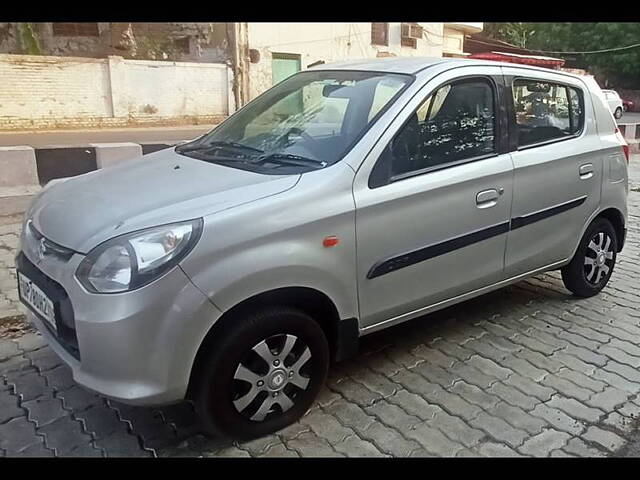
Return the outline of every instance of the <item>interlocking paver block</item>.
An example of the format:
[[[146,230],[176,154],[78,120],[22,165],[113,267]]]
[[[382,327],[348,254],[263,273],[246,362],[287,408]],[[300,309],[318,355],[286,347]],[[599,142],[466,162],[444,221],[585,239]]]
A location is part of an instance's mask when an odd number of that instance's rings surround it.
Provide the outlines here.
[[[530,434],[537,434],[544,428],[546,424],[542,419],[530,415],[520,408],[510,405],[505,402],[500,402],[500,403],[489,409],[488,413],[501,418],[514,427],[520,429],[527,431]]]
[[[408,413],[424,420],[432,419],[435,414],[442,411],[442,408],[436,405],[431,404],[420,396],[403,389],[399,391],[394,395],[387,398],[387,401],[398,406]]]
[[[59,457],[68,453],[76,447],[90,443],[91,439],[90,435],[83,433],[80,423],[67,416],[58,419],[38,429],[38,433],[45,436],[45,444],[48,448],[55,449]]]
[[[22,401],[28,401],[43,395],[48,392],[45,379],[34,369],[30,369],[17,373],[16,372],[6,375],[6,382],[13,387],[14,393],[20,397]]]
[[[485,436],[484,432],[471,427],[460,418],[449,414],[442,409],[434,415],[434,417],[426,422],[427,425],[436,427],[442,431],[448,437],[454,441],[462,444],[467,447],[471,447],[475,445]]]
[[[43,441],[42,437],[36,435],[36,430],[34,424],[30,422],[23,416],[11,420],[6,423],[0,424],[0,448],[6,451],[7,456],[13,456],[17,455],[26,448],[35,444],[41,444]]]
[[[468,363],[473,366],[480,371],[486,374],[497,378],[503,380],[509,377],[513,372],[510,370],[499,365],[493,361],[489,359],[483,357],[479,355],[475,355],[469,359]]]
[[[65,365],[61,365],[57,367],[43,372],[41,373],[46,379],[48,386],[58,392],[76,385],[73,379],[71,369]]]
[[[592,391],[581,387],[570,381],[558,376],[550,375],[541,382],[543,384],[559,392],[565,396],[578,399],[584,402],[590,398],[593,393]]]
[[[3,424],[13,418],[25,416],[25,411],[19,407],[19,400],[17,396],[13,394],[7,389],[0,391],[0,424]]]
[[[273,445],[268,447],[266,451],[260,456],[263,457],[298,457],[300,456],[296,451],[287,449],[284,444]]]
[[[624,416],[617,412],[612,412],[604,419],[603,423],[608,426],[618,430],[627,434],[632,432],[635,425],[631,418]]]
[[[640,389],[640,384],[635,383],[631,382],[626,379],[615,373],[606,371],[607,370],[599,369],[593,373],[593,378],[600,380],[608,384],[617,388],[633,394],[637,393]]]
[[[104,404],[104,399],[98,395],[92,393],[78,386],[73,386],[73,387],[57,393],[56,397],[61,399],[63,403],[63,408],[76,412],[80,412],[90,407]]]
[[[207,453],[206,451],[204,454],[205,457],[230,457],[234,458],[243,457],[251,457],[248,451],[240,449],[234,446],[230,446],[222,449],[218,451]]]
[[[366,412],[377,417],[385,424],[398,429],[403,432],[418,424],[422,421],[420,418],[410,415],[396,405],[387,402],[383,400],[370,407],[365,408]]]
[[[500,397],[502,400],[510,404],[521,408],[527,411],[533,409],[541,401],[537,398],[526,394],[517,389],[502,383],[497,383],[487,390],[487,393]]]
[[[618,348],[607,345],[600,345],[598,352],[605,355],[619,363],[635,368],[640,367],[640,357],[635,357]]]
[[[516,451],[506,445],[499,443],[489,441],[481,445],[478,449],[479,454],[486,457],[522,457],[522,455]]]
[[[26,356],[31,359],[33,365],[38,371],[43,372],[47,370],[50,370],[63,364],[60,358],[52,349],[48,348],[43,348],[33,351],[27,352]]]
[[[535,397],[543,401],[548,401],[555,392],[553,389],[546,387],[520,375],[514,374],[502,382],[509,386],[514,387],[514,388],[527,395]]]
[[[640,385],[640,370],[629,366],[621,364],[613,360],[610,360],[602,367],[606,370],[617,374],[629,381]],[[640,390],[639,386],[636,391]]]
[[[603,382],[596,380],[581,373],[568,368],[564,368],[556,374],[557,376],[570,381],[576,385],[589,389],[594,392],[600,392],[604,390],[607,385]]]
[[[469,402],[459,395],[445,390],[440,387],[434,391],[428,391],[422,393],[427,401],[431,403],[436,404],[451,414],[457,416],[461,417],[467,421],[477,416],[482,411],[480,407]]]
[[[341,399],[326,407],[326,411],[338,418],[341,423],[345,425],[349,425],[360,433],[370,427],[372,423],[378,422],[376,418],[363,410],[359,405]],[[307,431],[309,427],[303,424],[301,424]],[[284,430],[278,433],[283,434]]]
[[[22,403],[22,407],[28,411],[28,419],[36,424],[36,427],[40,428],[62,417],[68,416],[70,412],[63,410],[61,400],[48,395],[47,395],[28,401]]]
[[[458,378],[463,380],[468,383],[476,386],[482,389],[486,389],[500,380],[485,374],[476,368],[468,364],[461,362],[459,362],[451,368],[451,369]]]
[[[333,416],[328,414],[321,410],[315,410],[301,419],[301,423],[307,424],[315,434],[327,440],[330,444],[334,445],[342,441],[348,437],[354,434],[353,430],[345,427]]]
[[[340,457],[344,455],[333,449],[327,441],[318,437],[311,432],[307,432],[294,439],[286,442],[288,448],[297,451],[302,457]]]
[[[0,338],[0,362],[4,362],[6,360],[10,358],[18,355],[22,352],[18,349],[18,344],[12,340]]]
[[[571,438],[563,449],[568,452],[576,455],[582,457],[603,457],[608,454],[596,448],[592,447],[587,444],[582,440],[578,438]]]
[[[45,447],[43,443],[36,443],[19,452],[20,457],[53,457],[55,456],[53,451]]]
[[[486,410],[494,406],[501,401],[499,398],[486,393],[475,385],[471,385],[463,381],[455,382],[455,385],[448,390],[460,396],[469,402],[477,405]]]
[[[455,456],[456,452],[464,448],[463,444],[457,443],[450,440],[437,428],[429,426],[429,422],[424,422],[404,432],[406,436],[416,441],[428,451],[441,456]]]
[[[365,431],[360,434],[361,437],[373,443],[382,452],[397,457],[406,457],[413,451],[420,447],[417,442],[405,439],[398,430],[384,425],[381,423],[377,422],[370,425]]]
[[[616,407],[625,403],[629,397],[629,393],[614,387],[608,387],[603,391],[592,395],[586,403],[594,407],[599,408],[605,411],[611,411]]]
[[[597,443],[608,450],[612,452],[624,445],[625,441],[624,439],[614,433],[602,429],[592,425],[582,436],[583,439]]]
[[[356,403],[361,406],[366,406],[371,405],[382,397],[359,383],[349,378],[347,378],[342,381],[336,382],[328,381],[329,388],[338,392],[347,399]]]
[[[503,420],[483,412],[474,419],[468,422],[473,426],[486,432],[498,441],[503,442],[514,448],[520,445],[528,436],[526,432],[511,426]]]
[[[566,413],[570,416],[591,423],[597,422],[600,418],[604,416],[604,412],[599,409],[590,407],[572,398],[563,397],[559,395],[555,395],[546,405],[552,408],[556,408]]]
[[[388,456],[376,448],[374,444],[362,439],[355,435],[352,435],[335,445],[334,446],[335,450],[344,454],[349,457],[375,457]]]
[[[38,333],[28,333],[16,339],[18,346],[22,350],[26,352],[37,350],[47,346],[46,340]]]
[[[558,449],[563,447],[571,437],[569,434],[552,429],[545,429],[540,433],[526,440],[518,450],[524,454],[539,457],[544,457],[549,455],[551,451]]]
[[[583,423],[570,417],[559,409],[552,408],[545,404],[539,404],[530,412],[532,415],[537,416],[545,420],[557,429],[576,435],[584,431],[585,427]]]

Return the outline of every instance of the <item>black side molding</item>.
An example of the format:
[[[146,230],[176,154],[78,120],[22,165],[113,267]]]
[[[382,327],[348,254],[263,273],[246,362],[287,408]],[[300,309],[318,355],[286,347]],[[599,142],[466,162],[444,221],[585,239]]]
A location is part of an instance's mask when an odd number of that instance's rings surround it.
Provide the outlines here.
[[[511,230],[513,230],[530,224],[550,217],[564,212],[577,207],[584,203],[587,197],[586,195],[577,199],[552,207],[526,215],[514,218],[511,219]]]
[[[401,255],[393,257],[375,264],[367,274],[367,278],[371,279],[402,268],[439,256],[489,238],[505,233],[509,231],[509,221],[467,234],[436,244],[429,246]]]
[[[425,247],[380,261],[373,265],[367,274],[367,279],[372,279],[386,274],[453,251],[470,245],[536,222],[578,207],[586,201],[587,195],[577,199],[520,217],[512,218],[510,222],[506,222],[473,232],[439,243]]]

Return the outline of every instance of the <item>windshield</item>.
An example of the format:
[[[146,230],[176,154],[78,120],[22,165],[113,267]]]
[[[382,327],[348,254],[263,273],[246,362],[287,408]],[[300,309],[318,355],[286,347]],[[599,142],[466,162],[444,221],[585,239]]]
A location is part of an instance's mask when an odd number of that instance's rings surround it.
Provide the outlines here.
[[[409,75],[372,72],[346,71],[307,71],[292,76],[272,88],[240,110],[211,132],[189,143],[176,147],[178,153],[210,162],[268,174],[284,174],[301,173],[325,167],[339,161],[390,103],[413,79]]]

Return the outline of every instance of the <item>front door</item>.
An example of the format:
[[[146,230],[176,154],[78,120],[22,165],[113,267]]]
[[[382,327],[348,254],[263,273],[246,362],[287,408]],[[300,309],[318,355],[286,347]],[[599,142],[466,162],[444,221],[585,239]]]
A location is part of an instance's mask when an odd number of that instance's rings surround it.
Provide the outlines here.
[[[357,267],[361,328],[406,320],[428,306],[501,280],[511,204],[513,171],[510,155],[502,152],[502,126],[498,120],[500,67],[469,67],[445,73],[427,83],[421,93],[414,97],[392,125],[384,146],[378,148],[379,156],[373,169],[360,169],[354,185],[356,207]]]
[[[599,151],[601,147],[595,123],[590,119],[585,122],[585,112],[593,112],[589,91],[581,81],[567,76],[508,67],[503,67],[507,82],[512,85],[513,108],[511,115],[515,151],[511,152],[514,164],[514,190],[511,229],[508,238],[505,269],[508,276],[515,276],[548,266],[570,257],[579,242],[585,223],[599,206],[603,159]]]

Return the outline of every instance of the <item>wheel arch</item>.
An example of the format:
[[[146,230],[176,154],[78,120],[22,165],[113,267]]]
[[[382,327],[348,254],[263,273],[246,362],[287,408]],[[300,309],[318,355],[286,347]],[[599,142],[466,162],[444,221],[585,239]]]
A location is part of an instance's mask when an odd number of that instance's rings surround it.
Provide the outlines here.
[[[188,398],[194,386],[194,379],[198,371],[202,367],[206,352],[212,347],[219,335],[224,335],[225,330],[233,326],[233,319],[240,315],[253,309],[276,305],[285,305],[300,309],[317,321],[325,334],[329,344],[332,361],[341,361],[352,357],[357,354],[359,339],[359,324],[356,318],[341,319],[335,304],[327,295],[316,289],[308,287],[282,287],[257,294],[240,302],[229,309],[214,323],[205,336],[198,349],[192,366],[187,393]]]
[[[618,242],[617,251],[621,252],[624,244],[625,238],[625,224],[624,217],[621,211],[616,208],[612,207],[604,210],[598,213],[594,219],[600,218],[604,218],[608,220],[613,226],[616,233],[617,238]]]

